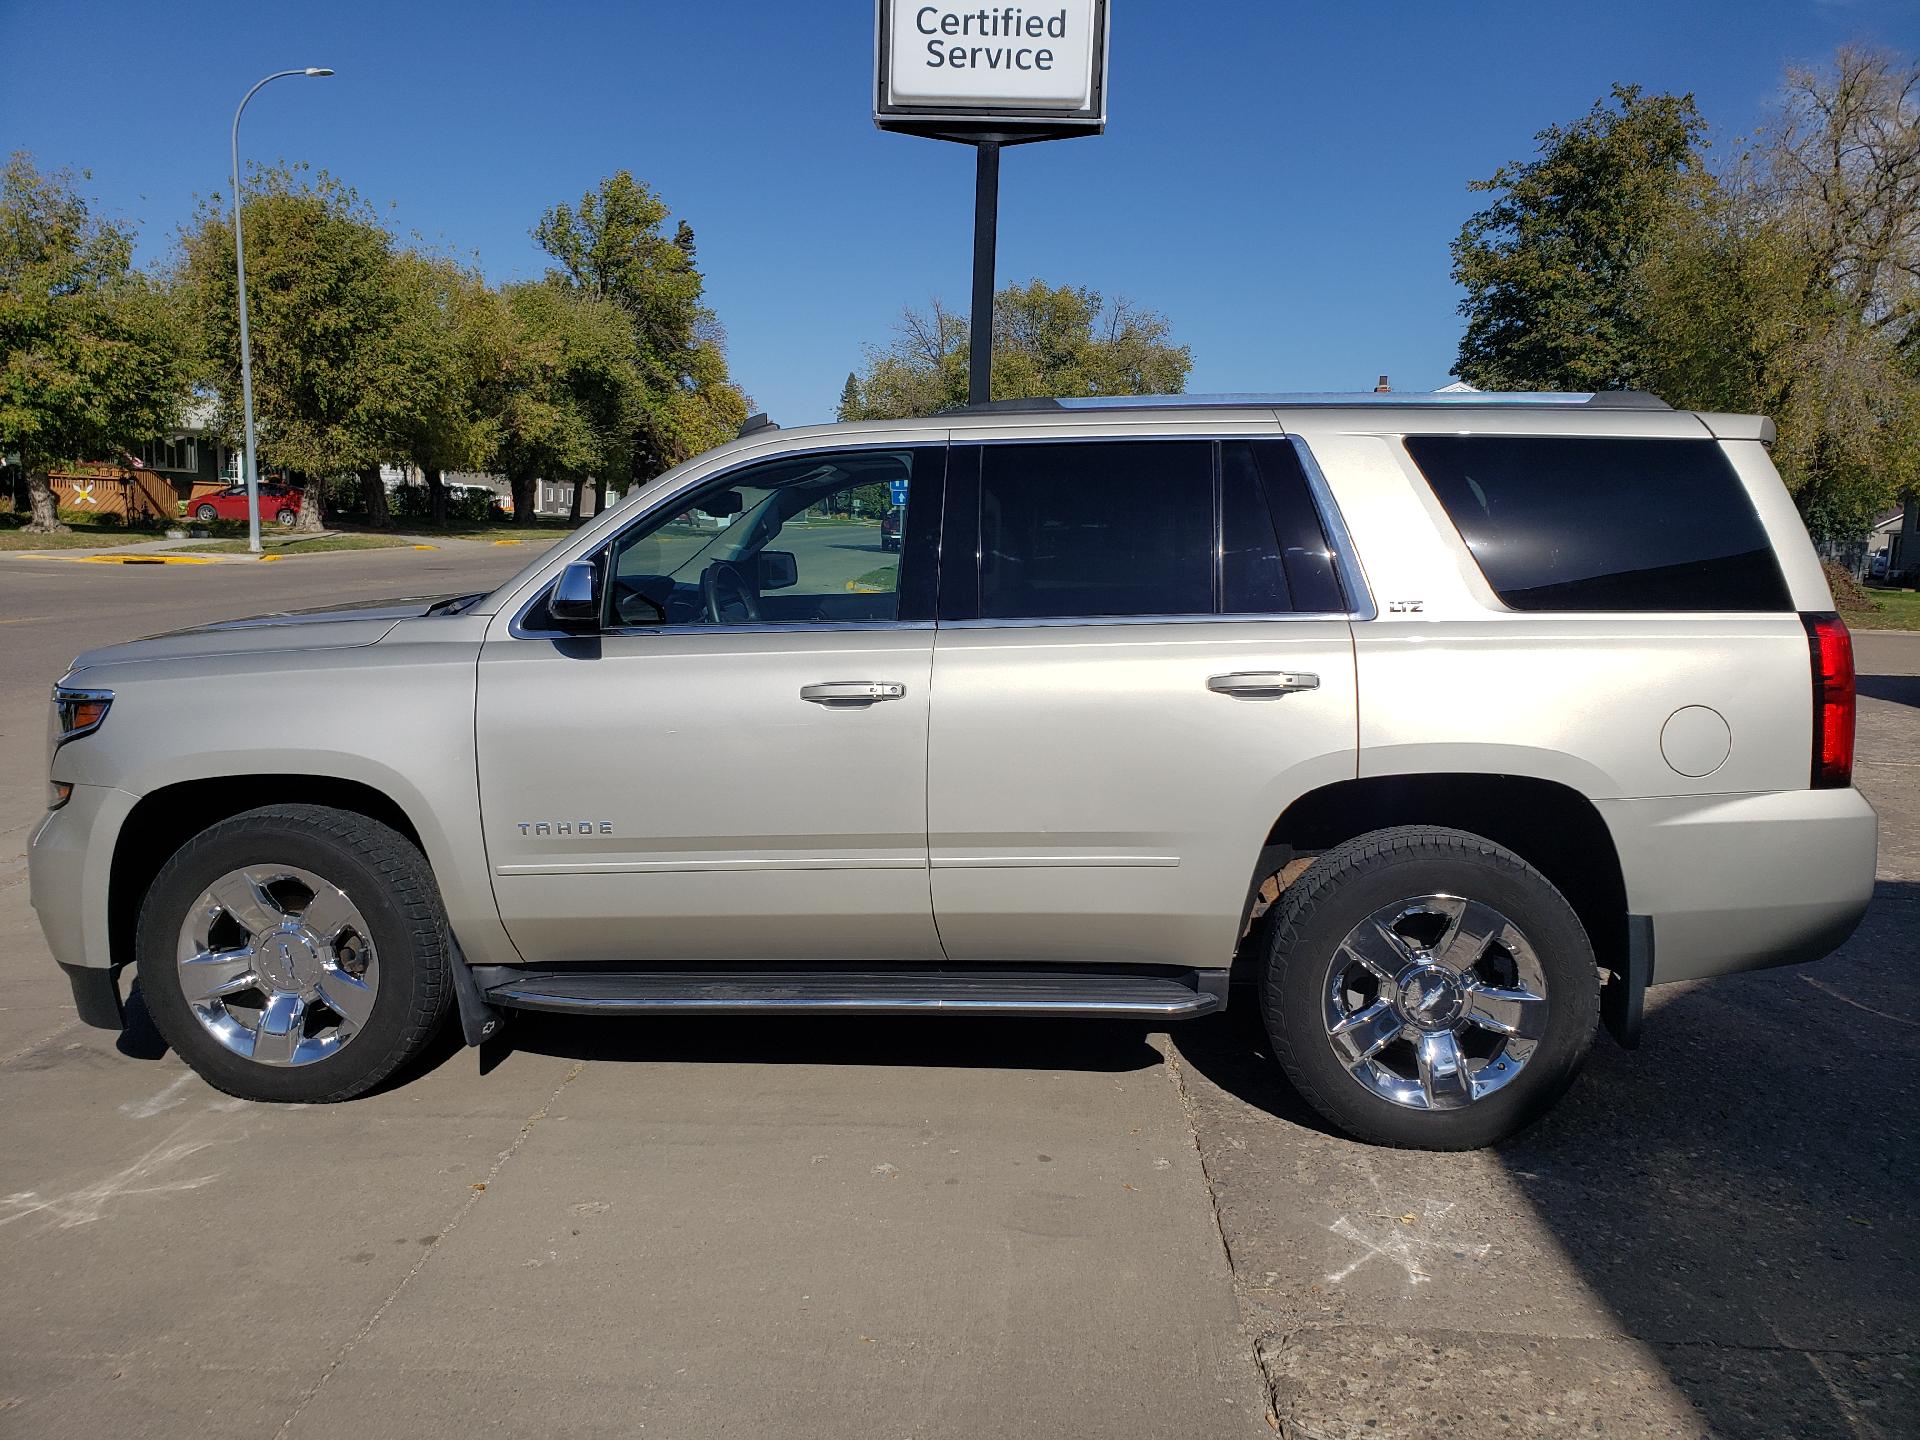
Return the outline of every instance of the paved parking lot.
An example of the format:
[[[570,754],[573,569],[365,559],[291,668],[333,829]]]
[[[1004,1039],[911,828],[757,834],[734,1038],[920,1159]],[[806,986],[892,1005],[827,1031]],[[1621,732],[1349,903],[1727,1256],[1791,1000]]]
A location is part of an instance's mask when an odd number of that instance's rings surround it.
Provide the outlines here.
[[[1325,1133],[1270,1069],[1251,1006],[1163,1037],[1131,1027],[1020,1023],[520,1022],[490,1071],[449,1043],[404,1083],[346,1107],[260,1107],[212,1093],[140,1029],[121,1039],[77,1026],[27,904],[22,849],[42,805],[45,687],[78,648],[208,618],[365,596],[469,589],[514,570],[526,553],[476,548],[313,557],[276,566],[124,568],[0,557],[0,1276],[0,1435],[302,1436],[329,1433],[667,1435],[1427,1436],[1442,1433],[1892,1437],[1916,1432],[1914,1175],[1920,1172],[1920,636],[1861,635],[1861,784],[1883,813],[1881,893],[1861,934],[1827,963],[1657,992],[1646,1046],[1630,1057],[1604,1039],[1577,1090],[1547,1122],[1498,1152],[1444,1157],[1367,1149]]]

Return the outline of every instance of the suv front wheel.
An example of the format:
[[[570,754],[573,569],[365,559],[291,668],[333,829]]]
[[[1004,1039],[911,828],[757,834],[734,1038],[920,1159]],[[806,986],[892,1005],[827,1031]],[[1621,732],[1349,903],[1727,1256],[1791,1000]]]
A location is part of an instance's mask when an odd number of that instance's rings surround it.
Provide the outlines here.
[[[1398,827],[1355,837],[1320,856],[1281,896],[1261,988],[1265,1021],[1278,1058],[1302,1096],[1339,1128],[1373,1143],[1441,1150],[1470,1149],[1502,1140],[1538,1117],[1566,1090],[1590,1048],[1597,1024],[1599,988],[1595,957],[1583,926],[1559,891],[1525,861],[1482,837],[1439,827]]]
[[[259,808],[219,822],[188,841],[163,865],[142,906],[135,945],[142,991],[161,1036],[190,1067],[218,1089],[254,1101],[320,1103],[348,1099],[375,1086],[425,1047],[445,1019],[451,999],[446,921],[431,873],[421,852],[390,827],[358,814],[310,804]]]

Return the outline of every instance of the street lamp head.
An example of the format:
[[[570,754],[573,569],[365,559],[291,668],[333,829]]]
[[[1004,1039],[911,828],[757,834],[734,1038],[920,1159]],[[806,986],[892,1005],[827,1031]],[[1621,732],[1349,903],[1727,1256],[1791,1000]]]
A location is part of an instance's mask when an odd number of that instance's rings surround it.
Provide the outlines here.
[[[307,77],[322,77],[331,76],[335,73],[333,69],[321,67],[307,67],[304,72]]]

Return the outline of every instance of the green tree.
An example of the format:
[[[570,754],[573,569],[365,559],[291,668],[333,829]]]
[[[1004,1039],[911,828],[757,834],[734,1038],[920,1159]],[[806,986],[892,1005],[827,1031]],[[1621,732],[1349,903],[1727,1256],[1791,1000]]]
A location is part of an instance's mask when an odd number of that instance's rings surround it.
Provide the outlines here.
[[[404,287],[396,281],[393,240],[354,191],[321,171],[308,180],[304,167],[258,168],[248,179],[242,213],[245,230],[255,406],[261,465],[285,469],[308,482],[301,528],[320,528],[325,477],[351,472],[359,475],[375,523],[385,518],[378,465],[406,453],[407,437],[433,399],[445,357],[430,328],[407,314]],[[208,197],[183,237],[179,283],[199,323],[202,374],[219,395],[218,422],[230,439],[241,435],[237,296],[229,215],[220,196]]]
[[[1920,68],[1878,53],[1847,48],[1826,71],[1792,71],[1775,122],[1686,207],[1668,216],[1652,238],[1634,287],[1646,347],[1642,366],[1650,388],[1683,407],[1769,414],[1780,428],[1773,456],[1816,539],[1847,539],[1865,532],[1875,511],[1920,483],[1920,127]]]
[[[447,524],[446,471],[482,470],[492,462],[498,442],[498,418],[485,409],[485,391],[505,366],[509,341],[505,311],[477,274],[448,258],[406,251],[394,256],[394,277],[403,319],[388,349],[414,356],[425,364],[424,382],[400,422],[403,461],[420,469],[427,484],[430,520],[438,527]]]
[[[63,530],[46,470],[55,461],[102,457],[163,433],[173,423],[188,388],[175,315],[162,294],[132,267],[132,228],[95,214],[70,170],[41,173],[26,153],[18,152],[0,170],[0,446],[17,448],[27,477],[33,531]]]
[[[630,451],[631,478],[640,482],[736,434],[747,413],[747,399],[728,375],[722,330],[704,299],[704,280],[697,265],[693,231],[683,219],[667,235],[668,208],[658,195],[623,169],[583,195],[577,208],[562,204],[547,210],[531,234],[558,264],[560,274],[572,286],[619,309],[628,318],[634,334],[644,398]]]
[[[1001,289],[995,296],[991,398],[1064,397],[1181,393],[1191,368],[1191,349],[1170,343],[1171,325],[1163,316],[1122,299],[1109,300],[1088,287],[1050,286],[1038,279]],[[925,311],[905,310],[891,346],[868,349],[864,369],[843,388],[839,414],[843,420],[928,416],[967,403],[969,322],[936,300]]]
[[[553,279],[506,287],[501,297],[506,323],[506,342],[498,371],[482,383],[479,408],[492,429],[494,457],[511,484],[516,524],[532,524],[535,484],[541,479],[574,483],[577,512],[580,487],[594,477],[632,473],[634,442],[646,397],[628,316],[610,302]]]
[[[1699,149],[1705,126],[1691,96],[1644,95],[1638,86],[1615,85],[1610,96],[1569,127],[1551,126],[1538,134],[1538,158],[1509,164],[1469,188],[1499,197],[1469,220],[1453,243],[1453,278],[1467,291],[1459,310],[1468,320],[1453,373],[1481,389],[1597,390],[1644,387],[1645,342],[1636,297],[1637,270],[1653,238],[1707,178]]]

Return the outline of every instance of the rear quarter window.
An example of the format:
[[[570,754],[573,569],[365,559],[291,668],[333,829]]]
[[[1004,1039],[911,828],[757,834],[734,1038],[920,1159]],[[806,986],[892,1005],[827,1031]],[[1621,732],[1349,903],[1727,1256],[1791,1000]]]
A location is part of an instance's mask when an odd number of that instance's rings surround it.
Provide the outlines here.
[[[1717,443],[1711,440],[1505,436],[1426,435],[1405,437],[1406,448],[1469,548],[1487,581],[1509,608],[1536,611],[1792,611],[1790,594],[1766,533],[1746,491]]]

